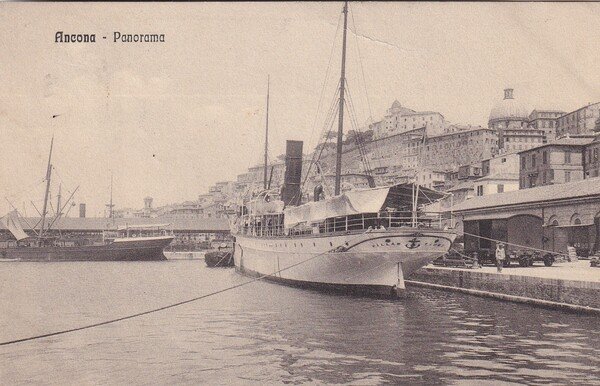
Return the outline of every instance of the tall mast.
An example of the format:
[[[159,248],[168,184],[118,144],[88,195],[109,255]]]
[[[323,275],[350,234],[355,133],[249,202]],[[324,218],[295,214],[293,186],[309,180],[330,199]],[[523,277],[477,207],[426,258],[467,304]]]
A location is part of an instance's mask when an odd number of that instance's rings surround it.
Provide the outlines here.
[[[342,51],[341,73],[340,82],[339,120],[338,124],[337,147],[336,169],[335,180],[335,195],[340,195],[341,175],[342,149],[343,127],[344,106],[345,80],[345,71],[346,49],[347,22],[348,2],[345,1],[343,10],[344,16],[343,44]]]
[[[57,198],[57,209],[56,216],[57,218],[61,216],[62,215],[61,206],[61,197],[62,199],[61,192],[62,184],[59,184],[59,188]]]
[[[114,208],[113,199],[113,174],[111,170],[111,176],[110,195],[110,200],[108,205],[109,209],[109,218],[113,219],[114,217],[113,206]]]
[[[269,102],[270,80],[270,76],[268,76],[267,98],[266,111],[266,124],[265,139],[264,162],[264,184],[263,188],[267,190],[268,181],[267,183],[268,155],[268,139],[269,117]]]
[[[113,217],[113,175],[111,171],[111,181],[110,198],[110,210],[109,212],[111,220]]]
[[[46,187],[43,206],[41,223],[40,232],[39,236],[41,237],[44,233],[45,219],[47,212],[47,208],[49,192],[50,188],[51,174],[52,167],[51,163],[51,159],[53,147],[53,141],[54,137],[52,137],[47,167],[46,180]]]

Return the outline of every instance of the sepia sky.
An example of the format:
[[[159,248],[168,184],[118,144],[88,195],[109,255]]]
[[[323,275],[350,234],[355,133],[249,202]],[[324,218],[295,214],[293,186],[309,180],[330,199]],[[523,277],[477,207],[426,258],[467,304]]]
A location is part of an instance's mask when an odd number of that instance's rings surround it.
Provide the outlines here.
[[[0,12],[0,214],[10,209],[4,196],[29,215],[36,215],[30,201],[41,207],[44,177],[51,135],[55,135],[55,184],[63,183],[63,194],[81,185],[74,201],[87,203],[89,216],[101,215],[109,198],[110,172],[114,175],[114,201],[118,207],[142,207],[144,196],[152,196],[156,206],[196,198],[217,181],[231,180],[262,158],[267,73],[271,79],[271,158],[283,152],[286,138],[305,140],[305,152],[314,147],[339,77],[341,30],[335,34],[343,3],[215,3],[203,4],[1,3]],[[352,3],[349,21],[347,79],[361,125],[372,115],[378,121],[395,98],[411,109],[440,111],[450,123],[487,125],[489,111],[507,85],[515,88],[515,97],[531,107],[572,110],[600,99],[600,3]],[[113,33],[165,33],[165,43],[112,43]],[[96,44],[55,44],[55,32],[96,34]],[[317,109],[334,42],[329,76],[318,116]]]

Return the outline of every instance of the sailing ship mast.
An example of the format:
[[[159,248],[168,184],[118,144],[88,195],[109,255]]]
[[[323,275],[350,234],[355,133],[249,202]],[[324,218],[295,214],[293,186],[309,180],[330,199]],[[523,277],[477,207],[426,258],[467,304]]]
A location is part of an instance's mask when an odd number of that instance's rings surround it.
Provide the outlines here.
[[[61,216],[62,216],[61,203],[62,196],[61,193],[62,188],[62,184],[59,184],[59,188],[57,198],[57,209],[56,216],[57,218]]]
[[[268,161],[268,140],[269,118],[269,98],[270,76],[268,76],[267,94],[266,113],[266,125],[265,138],[264,161],[264,184],[263,189],[267,189],[269,184],[267,179]]]
[[[346,49],[347,23],[348,3],[346,0],[343,7],[344,18],[343,43],[342,52],[341,73],[340,82],[340,90],[339,113],[337,140],[336,161],[335,188],[335,195],[340,195],[341,175],[342,149],[343,126],[345,83],[345,71]]]
[[[53,143],[54,137],[52,137],[51,142],[50,151],[48,161],[46,177],[46,187],[43,206],[41,224],[40,230],[39,237],[42,237],[44,232],[45,220],[47,212],[47,208],[50,186],[51,178],[51,174],[52,168],[51,159],[53,147]]]
[[[111,176],[110,195],[110,199],[109,204],[106,204],[107,208],[108,206],[109,214],[109,218],[114,220],[114,211],[113,209],[115,205],[113,203],[113,174],[111,170]]]

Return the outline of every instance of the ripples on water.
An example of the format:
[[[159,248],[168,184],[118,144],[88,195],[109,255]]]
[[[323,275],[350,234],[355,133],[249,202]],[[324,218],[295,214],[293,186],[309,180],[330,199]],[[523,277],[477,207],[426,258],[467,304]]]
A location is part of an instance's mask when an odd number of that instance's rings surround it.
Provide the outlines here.
[[[412,288],[406,299],[394,301],[332,295],[258,282],[229,292],[169,310],[93,329],[0,348],[0,384],[284,384],[382,384],[600,384],[600,338],[598,317],[578,315],[438,291]],[[4,263],[0,266],[0,341],[78,326],[145,310],[206,293],[248,280],[229,269],[209,269],[199,260],[161,262],[93,263]]]

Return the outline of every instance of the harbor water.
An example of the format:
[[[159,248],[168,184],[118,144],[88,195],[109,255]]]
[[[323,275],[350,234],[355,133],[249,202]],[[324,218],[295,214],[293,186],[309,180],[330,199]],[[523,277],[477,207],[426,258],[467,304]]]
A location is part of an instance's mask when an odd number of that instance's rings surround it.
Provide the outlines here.
[[[327,294],[261,282],[255,282],[240,288],[164,311],[87,330],[0,347],[0,383],[5,385],[32,384],[79,385],[92,384],[332,384],[566,384],[600,384],[600,337],[598,318],[428,289],[410,288],[405,299],[395,300],[364,298]],[[207,268],[202,260],[172,260],[160,262],[112,262],[30,263],[10,262],[0,263],[0,340],[4,341],[76,327],[151,309],[208,293],[250,280],[231,269]]]

